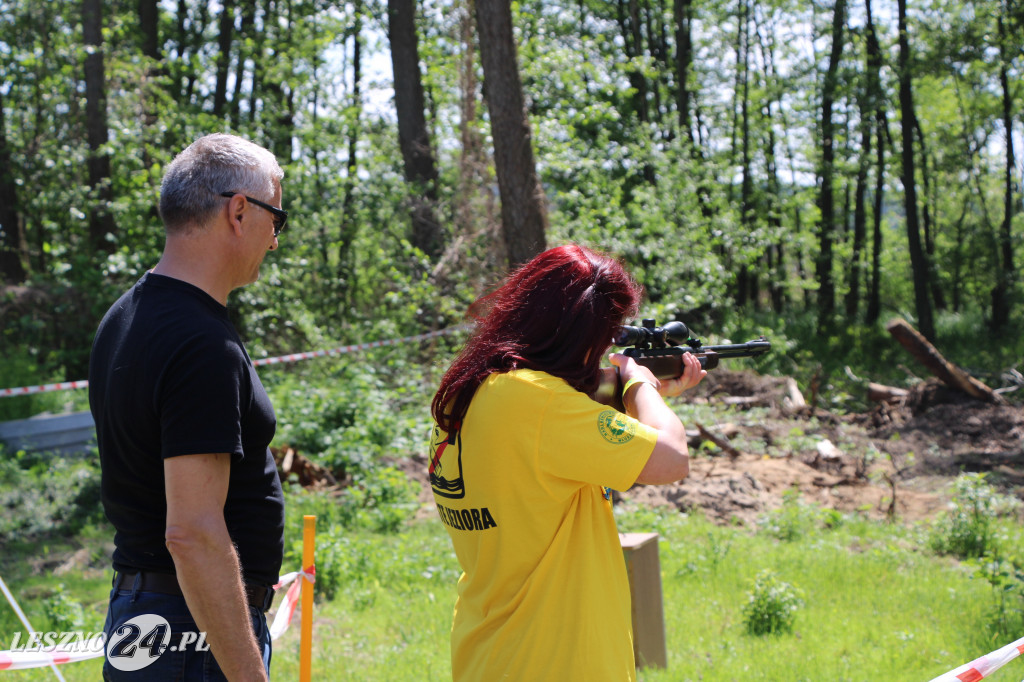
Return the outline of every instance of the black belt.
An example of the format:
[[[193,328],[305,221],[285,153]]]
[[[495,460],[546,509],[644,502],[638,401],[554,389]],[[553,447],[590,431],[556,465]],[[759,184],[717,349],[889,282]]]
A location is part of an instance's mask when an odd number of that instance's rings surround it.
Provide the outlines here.
[[[125,572],[117,571],[114,576],[113,583],[113,589],[134,589],[136,577],[139,578],[138,591],[151,592],[171,595],[184,596],[180,586],[175,575],[163,573],[146,571],[142,572]],[[264,612],[269,611],[275,592],[273,587],[245,583],[244,588],[248,604]]]

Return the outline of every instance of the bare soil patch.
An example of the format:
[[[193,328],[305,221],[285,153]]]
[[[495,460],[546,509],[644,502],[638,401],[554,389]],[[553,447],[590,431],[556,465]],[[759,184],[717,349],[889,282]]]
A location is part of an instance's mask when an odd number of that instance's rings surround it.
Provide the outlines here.
[[[749,444],[750,454],[740,447],[738,456],[721,455],[714,447],[699,455],[701,438],[691,439],[691,446],[696,445],[690,476],[682,483],[666,486],[637,486],[621,497],[653,505],[667,505],[686,511],[700,510],[715,522],[748,524],[763,512],[781,506],[784,491],[796,488],[804,500],[845,512],[860,512],[872,517],[916,521],[932,517],[947,506],[952,480],[963,471],[990,472],[989,481],[1004,491],[1024,498],[1024,411],[1020,407],[982,403],[932,380],[924,381],[899,402],[881,403],[865,414],[836,415],[819,408],[791,406],[787,379],[741,371],[717,370],[707,378],[692,399],[724,404],[735,403],[728,424],[732,442]],[[758,413],[756,421],[743,415],[752,406],[768,407]],[[748,397],[749,401],[732,401],[733,397]]]
[[[923,381],[898,402],[880,404],[864,414],[837,415],[823,409],[793,404],[790,380],[743,371],[717,369],[686,399],[720,406],[716,424],[703,424],[704,434],[691,425],[691,476],[678,484],[659,486],[636,486],[618,496],[622,500],[704,514],[716,523],[749,525],[766,511],[781,507],[785,491],[797,488],[803,500],[837,510],[911,522],[931,518],[946,507],[953,479],[962,472],[989,472],[989,481],[1004,492],[1024,498],[1024,411],[1018,406],[985,404],[944,386],[936,380]],[[424,456],[416,455],[393,462],[420,483],[427,516],[432,506]],[[723,447],[710,444],[709,435]]]

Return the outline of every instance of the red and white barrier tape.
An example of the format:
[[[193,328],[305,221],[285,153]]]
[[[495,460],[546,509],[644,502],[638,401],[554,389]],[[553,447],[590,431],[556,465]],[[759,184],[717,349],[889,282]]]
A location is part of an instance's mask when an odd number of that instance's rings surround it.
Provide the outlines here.
[[[66,650],[59,647],[54,648],[46,647],[42,649],[33,651],[0,651],[0,671],[26,669],[84,661],[104,656],[105,637],[101,633],[93,638],[84,642],[75,642],[73,650]]]
[[[1021,638],[999,649],[931,680],[931,682],[978,682],[1013,659],[1024,653],[1024,638]]]
[[[268,358],[257,359],[252,362],[254,366],[281,364],[319,357],[339,355],[368,349],[421,341],[469,328],[467,324],[441,330],[399,339],[392,339],[345,346],[331,349],[298,353]],[[54,391],[87,388],[88,380],[78,380],[40,385],[0,389],[0,397],[9,397]]]
[[[444,335],[459,330],[469,328],[465,325],[398,339],[391,339],[360,344],[349,345],[331,349],[291,354],[277,357],[260,359],[252,361],[254,366],[271,365],[291,362],[318,357],[338,355],[373,348],[396,345],[404,343],[416,342]]]
[[[6,397],[39,393],[53,391],[85,388],[89,385],[87,380],[81,380],[77,381],[63,382],[40,385],[12,388],[0,389],[0,397]]]
[[[301,591],[302,581],[296,580],[299,576],[312,585],[315,581],[315,565],[305,570],[291,573],[281,577],[280,581],[274,588],[278,589],[294,581],[294,583],[285,594],[284,598],[279,606],[273,622],[270,627],[271,640],[276,640],[288,628],[295,610],[299,603]]]
[[[63,664],[99,658],[105,656],[105,637],[101,634],[88,640],[74,642],[68,647],[46,647],[32,651],[0,651],[0,671],[24,669]],[[315,566],[311,566],[307,569],[286,574],[274,588],[279,589],[290,583],[294,583],[287,591],[277,610],[270,629],[271,639],[276,640],[287,630],[300,599],[302,581],[296,579],[300,577],[311,584],[315,583]]]

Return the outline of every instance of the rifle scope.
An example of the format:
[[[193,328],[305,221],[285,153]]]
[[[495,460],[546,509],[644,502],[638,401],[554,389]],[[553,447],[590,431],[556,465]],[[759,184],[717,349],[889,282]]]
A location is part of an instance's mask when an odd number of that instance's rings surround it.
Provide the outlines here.
[[[668,346],[677,346],[687,343],[689,339],[689,330],[684,323],[677,321],[670,322],[661,327],[655,326],[655,319],[643,319],[643,326],[638,327],[626,325],[620,326],[612,341],[615,346],[633,346],[641,348],[664,348]]]

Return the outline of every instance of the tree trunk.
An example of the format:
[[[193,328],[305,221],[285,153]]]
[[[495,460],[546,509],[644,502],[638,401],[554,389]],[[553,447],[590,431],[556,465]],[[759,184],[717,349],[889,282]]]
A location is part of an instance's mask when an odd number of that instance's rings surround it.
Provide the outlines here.
[[[497,179],[501,198],[502,224],[510,265],[522,264],[546,248],[547,219],[543,193],[536,173],[529,122],[525,107],[513,36],[510,4],[503,0],[476,0],[476,13],[485,83],[485,96],[491,121]]]
[[[262,30],[254,26],[251,37],[252,41],[251,50],[253,61],[253,66],[251,76],[251,83],[248,95],[248,124],[255,124],[258,114],[258,97],[262,90],[265,71],[264,64],[265,59],[264,48],[268,41],[268,30],[264,21],[261,25]],[[268,42],[273,43],[272,38]]]
[[[628,61],[638,60],[645,55],[643,25],[639,0],[619,0],[617,7],[617,18],[622,36],[625,55]],[[652,128],[648,125],[651,121],[649,94],[652,89],[643,70],[639,67],[631,66],[628,71],[628,77],[632,94],[632,107],[643,135],[648,134]],[[656,183],[656,174],[653,166],[648,160],[641,165],[640,177],[643,183],[650,185]],[[625,192],[625,203],[631,202],[633,189],[641,181],[635,180],[628,183]],[[651,42],[648,36],[648,45]]]
[[[964,244],[965,240],[965,230],[964,225],[971,203],[965,200],[962,205],[960,215],[956,223],[954,231],[955,237],[955,244],[952,257],[953,266],[950,287],[952,294],[952,312],[960,313],[963,299],[963,287],[964,283],[962,277],[965,254]]]
[[[111,167],[109,155],[104,148],[108,141],[107,115],[102,32],[102,0],[83,0],[82,9],[83,40],[87,48],[84,66],[86,90],[86,130],[89,151],[87,161],[88,179],[91,195],[89,210],[89,238],[94,250],[100,252],[111,252],[114,245],[106,236],[115,234],[116,228],[109,208],[112,197],[110,182]]]
[[[773,312],[782,313],[785,309],[787,297],[785,286],[788,280],[786,271],[785,242],[787,235],[782,223],[783,195],[777,161],[777,144],[774,121],[776,104],[781,108],[774,84],[776,80],[776,71],[774,65],[774,35],[765,40],[759,30],[755,30],[764,69],[766,98],[763,104],[761,128],[765,131],[764,146],[765,173],[767,186],[767,195],[765,205],[761,210],[770,229],[770,242],[766,251],[766,271],[768,275],[768,292]],[[779,128],[785,129],[784,123]]]
[[[918,217],[914,152],[914,126],[915,116],[912,97],[909,41],[906,22],[906,0],[898,0],[898,22],[899,44],[898,61],[899,83],[899,98],[901,113],[902,155],[903,165],[902,174],[907,230],[914,288],[916,311],[921,332],[929,341],[935,337],[931,296],[930,295],[927,256],[922,247]]]
[[[692,147],[695,143],[692,127],[690,108],[689,73],[693,58],[692,36],[691,31],[692,9],[692,0],[674,0],[673,10],[676,27],[675,35],[676,39],[676,72],[675,76],[676,84],[676,99],[679,124],[681,130]]]
[[[363,7],[362,0],[355,0],[353,13],[354,21],[352,32],[353,45],[352,76],[353,88],[351,106],[356,115],[349,117],[348,145],[345,180],[343,184],[342,210],[338,251],[338,259],[339,281],[342,287],[340,297],[346,304],[351,303],[351,293],[356,287],[357,270],[353,259],[352,246],[358,231],[358,223],[354,215],[354,194],[357,181],[357,154],[361,124],[362,103],[361,98],[361,47],[362,43],[361,32]]]
[[[159,0],[138,0],[138,14],[140,49],[149,62],[146,66],[141,88],[142,106],[142,134],[139,142],[142,152],[143,166],[148,169],[154,165],[151,150],[162,143],[161,135],[156,126],[158,120],[162,87],[160,83],[167,71],[163,63],[159,27],[160,23]],[[158,212],[154,204],[150,213],[151,217],[158,219]]]
[[[242,0],[241,5],[241,15],[238,33],[239,44],[235,66],[233,90],[228,106],[228,117],[232,128],[238,128],[241,121],[241,110],[240,105],[245,74],[246,61],[249,51],[246,46],[248,37],[254,25],[256,0]]]
[[[25,280],[26,272],[23,257],[27,251],[27,244],[24,226],[18,208],[17,188],[14,177],[12,159],[7,143],[3,91],[0,89],[0,281],[10,284],[16,284]]]
[[[744,2],[740,31],[740,44],[742,48],[742,60],[737,66],[741,77],[740,104],[741,194],[740,199],[741,221],[741,230],[740,243],[746,247],[754,230],[755,214],[756,209],[753,204],[753,183],[750,146],[749,85],[750,53],[750,2]],[[756,308],[757,297],[756,275],[752,272],[743,253],[743,260],[737,276],[737,288],[736,303],[740,308],[751,302]]]
[[[638,0],[618,0],[618,19],[623,38],[625,54],[628,60],[633,60],[644,54],[643,38]],[[648,105],[648,86],[646,77],[638,68],[630,68],[628,76],[633,94],[634,109],[638,120],[642,125],[650,121]]]
[[[921,202],[924,245],[928,267],[929,289],[935,309],[940,311],[946,308],[945,298],[941,288],[938,274],[935,265],[936,252],[935,239],[935,225],[933,221],[932,206],[936,204],[931,183],[931,174],[928,163],[929,157],[927,142],[919,121],[915,119],[915,129],[920,147],[921,171],[924,198]]]
[[[388,0],[388,35],[391,51],[394,79],[395,104],[398,122],[399,141],[404,163],[404,173],[411,205],[412,229],[410,242],[435,262],[440,255],[443,247],[441,228],[435,214],[438,174],[424,112],[424,94],[421,77],[415,18],[415,0]]]
[[[264,102],[262,112],[264,134],[269,140],[269,149],[280,159],[289,161],[294,157],[295,107],[294,90],[288,82],[287,75],[274,70],[270,71],[272,77],[266,77],[267,70],[263,71],[264,78],[261,85],[264,92]],[[264,19],[264,32],[267,43],[272,48],[267,58],[271,63],[275,61],[289,59],[294,48],[292,34],[294,23],[292,0],[283,0],[275,4]]]
[[[138,12],[140,31],[140,47],[143,54],[151,59],[157,60],[161,59],[161,50],[159,30],[159,0],[138,0]]]
[[[645,5],[645,21],[648,38],[648,53],[657,73],[651,89],[652,96],[653,118],[663,136],[669,140],[671,136],[671,130],[664,130],[664,114],[662,98],[662,92],[666,77],[669,72],[667,38],[664,19],[665,13],[664,0],[648,0]],[[670,109],[669,104],[664,107]]]
[[[992,292],[992,329],[998,332],[1005,328],[1010,318],[1010,289],[1014,279],[1014,267],[1012,229],[1012,224],[1017,204],[1015,200],[1013,176],[1015,169],[1015,156],[1012,129],[1012,114],[1013,96],[1008,75],[1007,39],[1004,20],[1001,15],[998,19],[998,31],[1001,57],[1000,72],[1000,82],[1002,94],[1002,116],[1004,128],[1006,132],[1006,157],[1004,177],[1004,214],[999,234],[997,260],[997,280]]]
[[[218,44],[219,50],[216,62],[216,72],[215,89],[213,103],[213,113],[216,118],[223,117],[226,103],[227,83],[231,58],[231,49],[234,27],[234,7],[233,0],[222,0],[222,8],[220,16]]]
[[[430,277],[441,290],[448,290],[457,281],[483,284],[508,262],[504,243],[501,237],[498,203],[491,188],[494,184],[491,161],[486,149],[485,136],[479,121],[478,106],[480,99],[473,0],[466,0],[456,4],[459,11],[459,44],[461,52],[458,63],[460,152],[458,164],[458,184],[454,199],[453,221],[454,225],[453,235]]]
[[[871,151],[871,114],[872,104],[869,90],[870,86],[866,85],[859,105],[861,138],[855,187],[853,238],[848,290],[845,300],[845,311],[847,319],[851,323],[856,321],[860,303],[860,287],[865,272],[863,252],[866,239],[866,194]]]
[[[187,54],[189,46],[188,33],[185,27],[188,11],[188,5],[187,0],[178,0],[177,4],[176,19],[176,46],[175,50],[176,56],[176,61],[181,62]]]
[[[843,50],[843,30],[845,23],[846,0],[836,0],[833,13],[831,51],[822,93],[822,116],[821,120],[822,154],[819,175],[820,189],[818,199],[820,215],[818,227],[819,249],[816,259],[815,275],[819,284],[818,297],[818,329],[823,332],[832,327],[835,307],[835,298],[832,249],[835,229],[834,204],[834,133],[833,108],[837,87],[837,73]]]
[[[784,311],[786,300],[785,284],[788,280],[785,259],[784,229],[782,223],[782,193],[776,160],[776,146],[771,105],[770,101],[766,106],[765,117],[766,128],[768,132],[765,143],[766,172],[769,192],[768,203],[765,210],[767,214],[767,222],[771,230],[771,243],[768,249],[769,262],[770,266],[767,270],[769,274],[769,294],[773,312],[780,314]]]
[[[869,326],[878,321],[880,315],[881,255],[883,243],[882,222],[882,213],[885,183],[886,156],[885,152],[888,126],[884,99],[880,83],[880,74],[882,63],[881,50],[874,27],[870,0],[866,0],[866,73],[869,94],[875,118],[875,134],[876,138],[875,159],[875,187],[872,217],[873,223],[871,273],[865,321]]]
[[[185,24],[189,14],[188,3],[184,0],[179,0],[177,21],[178,33],[178,52],[180,57],[177,61],[182,82],[179,104],[193,104],[196,80],[200,79],[190,55],[199,52],[204,41],[204,36],[209,18],[209,4],[204,2],[198,3],[198,14],[193,16],[188,29]]]

